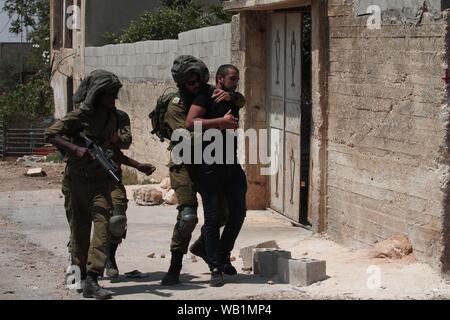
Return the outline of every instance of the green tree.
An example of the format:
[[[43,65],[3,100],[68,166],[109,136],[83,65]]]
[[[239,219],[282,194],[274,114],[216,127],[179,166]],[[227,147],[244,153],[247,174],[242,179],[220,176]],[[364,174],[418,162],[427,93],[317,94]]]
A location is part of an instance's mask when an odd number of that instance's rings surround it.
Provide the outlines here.
[[[110,33],[106,34],[107,41],[114,44],[121,43],[128,43],[149,40],[176,39],[179,33],[190,30],[230,22],[232,14],[223,10],[222,6],[211,6],[205,9],[201,4],[194,0],[165,0],[159,9],[152,11],[145,11],[138,20],[131,23],[128,28],[119,33]]]
[[[49,83],[50,81],[50,56],[49,52],[50,44],[50,15],[49,17],[50,5],[49,0],[6,0],[3,9],[8,14],[11,19],[11,25],[10,32],[18,34],[27,29],[27,40],[33,44],[32,51],[27,62],[34,70],[38,70],[27,83],[19,84],[12,90],[5,95],[0,97],[0,121],[7,121],[13,119],[40,120],[51,115],[53,111],[53,93]]]

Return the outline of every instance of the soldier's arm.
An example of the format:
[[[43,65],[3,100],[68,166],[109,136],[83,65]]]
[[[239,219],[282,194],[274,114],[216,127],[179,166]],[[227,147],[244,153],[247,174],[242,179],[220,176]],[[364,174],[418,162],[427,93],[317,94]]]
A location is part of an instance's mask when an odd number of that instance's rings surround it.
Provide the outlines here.
[[[172,101],[172,102],[169,103],[166,114],[165,113],[164,123],[172,130],[170,131],[174,131],[177,129],[184,129],[185,127],[186,116],[186,112],[184,108],[179,104]]]
[[[78,157],[83,157],[88,154],[88,149],[83,147],[78,146],[63,138],[63,136],[72,137],[76,132],[82,128],[82,123],[79,112],[71,112],[62,119],[57,121],[53,125],[46,129],[44,136],[46,142],[50,142],[58,148],[70,153]]]
[[[121,152],[117,152],[116,155],[116,161],[117,161],[122,164],[136,169],[141,172],[147,175],[151,175],[156,169],[152,164],[146,163],[141,163],[127,156]]]
[[[128,114],[122,111],[118,116],[118,130],[117,135],[113,136],[112,141],[115,145],[118,148],[124,150],[129,149],[132,143],[132,138],[130,118],[129,118]]]
[[[244,96],[241,93],[237,92],[229,92],[219,88],[216,88],[213,93],[211,97],[215,102],[228,101],[229,101],[236,106],[236,107],[241,108],[245,105],[246,101]]]
[[[206,111],[203,107],[193,104],[190,109],[186,121],[186,128],[193,132],[195,123],[201,123],[203,130],[212,128],[216,128],[221,130],[224,129],[237,129],[238,127],[237,123],[238,119],[231,114],[231,110],[225,115],[223,117],[211,119],[207,119],[203,118]]]

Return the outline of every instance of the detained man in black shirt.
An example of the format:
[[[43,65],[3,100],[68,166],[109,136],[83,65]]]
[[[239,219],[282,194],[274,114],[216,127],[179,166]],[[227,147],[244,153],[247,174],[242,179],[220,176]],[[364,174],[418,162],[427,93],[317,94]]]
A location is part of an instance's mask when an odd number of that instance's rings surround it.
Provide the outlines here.
[[[195,177],[203,202],[205,224],[204,231],[207,257],[211,274],[210,286],[220,286],[224,284],[222,274],[225,269],[229,275],[230,269],[234,269],[234,274],[237,273],[230,261],[230,255],[245,219],[246,211],[246,199],[247,184],[245,174],[237,160],[237,140],[235,135],[229,133],[226,129],[238,129],[239,108],[245,104],[245,99],[240,93],[235,92],[239,79],[239,71],[233,65],[223,65],[218,70],[216,76],[216,88],[212,95],[199,94],[193,101],[186,120],[186,127],[190,130],[194,130],[194,123],[201,123],[203,131],[212,128],[221,130],[223,145],[223,158],[211,164],[203,159],[202,164],[194,165]],[[219,196],[222,192],[225,196],[228,204],[229,216],[221,236],[219,221]],[[235,146],[231,150],[226,145],[231,143]],[[207,147],[208,143],[203,143],[203,150]]]

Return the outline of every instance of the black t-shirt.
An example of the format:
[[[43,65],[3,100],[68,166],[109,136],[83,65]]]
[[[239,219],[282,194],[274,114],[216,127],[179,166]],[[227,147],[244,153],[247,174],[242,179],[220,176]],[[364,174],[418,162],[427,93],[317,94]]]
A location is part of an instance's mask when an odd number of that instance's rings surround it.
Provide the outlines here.
[[[231,110],[232,115],[239,120],[239,108],[229,101],[222,101],[217,103],[211,97],[214,91],[211,91],[207,93],[201,93],[194,99],[193,104],[203,108],[206,110],[203,119],[210,119],[221,118],[227,113]],[[233,134],[228,133],[225,128],[223,131],[222,129],[223,145],[223,158],[221,163],[227,164],[227,144],[233,144],[232,153],[229,157],[233,163],[237,163],[237,137]],[[212,142],[207,141],[203,145],[203,149]]]

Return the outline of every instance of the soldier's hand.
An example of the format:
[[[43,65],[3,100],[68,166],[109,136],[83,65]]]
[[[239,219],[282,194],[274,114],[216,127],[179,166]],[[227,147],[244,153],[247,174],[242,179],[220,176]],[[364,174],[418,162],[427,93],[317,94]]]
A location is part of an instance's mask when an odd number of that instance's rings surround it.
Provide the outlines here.
[[[147,176],[152,174],[156,169],[153,165],[144,163],[140,163],[137,167],[138,170],[143,173],[147,175]]]
[[[223,116],[222,121],[222,129],[237,129],[238,127],[238,119],[234,117],[231,113],[231,110],[230,110]]]
[[[230,93],[221,89],[215,89],[213,93],[212,97],[215,101],[216,102],[220,102],[225,100],[226,101],[231,101],[231,97]]]
[[[84,147],[78,147],[74,150],[74,154],[79,158],[82,158],[86,156],[90,156],[92,157],[89,152],[89,149]]]

